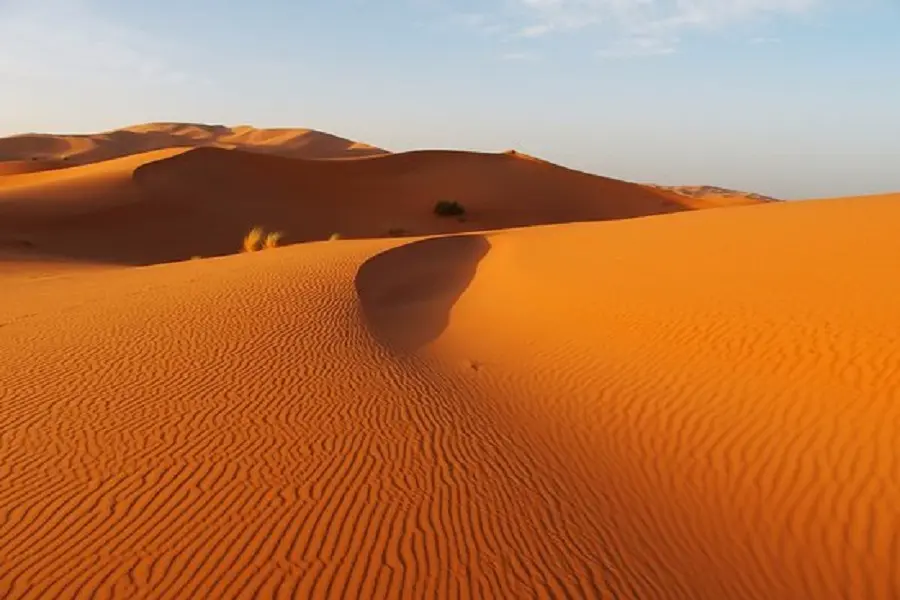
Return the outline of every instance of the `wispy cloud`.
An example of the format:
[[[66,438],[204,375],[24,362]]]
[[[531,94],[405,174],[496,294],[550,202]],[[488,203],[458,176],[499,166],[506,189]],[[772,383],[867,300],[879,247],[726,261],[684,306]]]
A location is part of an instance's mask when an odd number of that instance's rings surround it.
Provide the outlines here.
[[[679,40],[696,31],[720,31],[758,18],[798,15],[814,9],[826,0],[494,0],[484,5],[496,7],[493,11],[483,7],[481,18],[484,23],[490,22],[494,31],[504,33],[505,37],[523,39],[545,38],[577,31],[596,30],[601,50],[597,53],[602,57],[669,54],[675,51]]]
[[[108,19],[97,11],[93,0],[0,0],[0,80],[61,82],[74,81],[139,85],[153,85],[184,82],[190,76],[167,60],[164,44],[139,30]]]
[[[502,53],[499,57],[500,60],[510,62],[532,62],[539,59],[539,55],[535,53],[531,52],[514,51],[510,52]]]
[[[759,37],[754,37],[749,40],[750,44],[757,45],[767,45],[780,44],[782,40],[776,37],[758,36]]]
[[[668,55],[676,52],[677,40],[667,40],[650,37],[632,37],[618,40],[606,48],[599,50],[596,54],[598,58],[609,59],[641,57]]]

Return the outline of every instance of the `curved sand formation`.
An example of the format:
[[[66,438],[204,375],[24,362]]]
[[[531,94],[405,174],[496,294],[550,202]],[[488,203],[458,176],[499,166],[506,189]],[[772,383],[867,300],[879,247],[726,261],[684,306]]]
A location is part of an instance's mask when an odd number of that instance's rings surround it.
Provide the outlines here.
[[[386,154],[384,150],[311,129],[257,129],[249,126],[231,127],[212,125],[177,123],[148,123],[96,134],[77,135],[27,134],[0,139],[0,174],[4,161],[63,160],[72,165],[84,164],[123,157],[129,155],[177,147],[215,147],[309,159],[344,158]]]
[[[346,238],[426,235],[563,222],[625,218],[684,210],[679,196],[643,186],[587,174],[509,155],[446,151],[420,151],[344,161],[308,161],[212,148],[190,149],[166,149],[57,171],[0,177],[0,239],[22,235],[33,242],[33,251],[49,257],[107,264],[151,264],[238,252],[243,235],[255,225],[284,233],[284,243],[329,239],[334,232]],[[446,199],[458,200],[468,209],[464,219],[436,217],[432,211],[436,202]]]
[[[697,599],[897,598],[900,592],[900,465],[895,448],[900,435],[900,364],[898,195],[693,212],[616,222],[561,225],[422,241],[376,240],[302,245],[254,254],[34,281],[4,290],[0,305],[0,597],[15,599],[57,596],[148,597],[688,598]]]

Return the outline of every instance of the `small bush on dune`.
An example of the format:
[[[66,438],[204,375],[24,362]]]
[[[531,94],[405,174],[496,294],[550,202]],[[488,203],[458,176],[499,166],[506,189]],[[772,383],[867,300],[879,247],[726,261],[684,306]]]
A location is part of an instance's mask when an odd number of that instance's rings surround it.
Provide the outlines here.
[[[439,216],[445,217],[446,216],[460,216],[465,214],[465,208],[459,203],[455,201],[448,201],[444,200],[436,203],[434,209],[434,213]]]
[[[336,233],[332,233],[329,237],[329,241],[334,241],[339,240],[341,239],[341,235],[342,234],[334,232]]]
[[[249,231],[244,238],[243,243],[243,252],[254,252],[260,249],[260,244],[263,237],[263,229],[260,227],[255,227]]]
[[[271,232],[266,235],[264,242],[264,249],[271,249],[277,247],[280,241],[283,236],[283,232]]]

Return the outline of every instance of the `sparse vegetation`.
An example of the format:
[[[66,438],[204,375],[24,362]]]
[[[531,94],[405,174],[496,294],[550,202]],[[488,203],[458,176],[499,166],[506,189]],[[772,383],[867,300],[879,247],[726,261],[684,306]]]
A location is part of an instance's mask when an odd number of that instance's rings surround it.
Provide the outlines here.
[[[445,217],[450,216],[460,216],[465,214],[465,208],[459,203],[455,201],[442,200],[442,201],[437,202],[434,208],[434,213],[439,216]]]
[[[254,252],[260,249],[260,244],[263,238],[263,229],[260,227],[254,227],[248,232],[243,241],[243,252]]]
[[[263,245],[265,249],[271,249],[277,247],[280,241],[283,236],[283,232],[270,232],[265,237]]]
[[[269,232],[267,235],[262,227],[256,226],[248,232],[244,239],[242,248],[244,252],[255,252],[259,250],[277,248],[283,236],[283,232]]]
[[[329,240],[329,241],[333,241],[340,240],[341,238],[341,234],[336,232],[330,235]]]

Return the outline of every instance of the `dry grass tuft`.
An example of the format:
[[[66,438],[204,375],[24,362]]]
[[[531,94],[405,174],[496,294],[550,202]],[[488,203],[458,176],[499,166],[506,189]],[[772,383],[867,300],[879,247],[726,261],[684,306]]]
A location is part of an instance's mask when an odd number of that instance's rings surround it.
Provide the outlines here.
[[[244,237],[243,244],[243,252],[254,252],[260,249],[260,244],[263,237],[263,229],[260,227],[255,227]]]
[[[333,241],[340,240],[341,238],[341,234],[337,233],[332,233],[329,238],[329,241]]]
[[[283,236],[283,232],[270,232],[265,237],[263,245],[265,249],[271,249],[277,247],[280,241]]]

